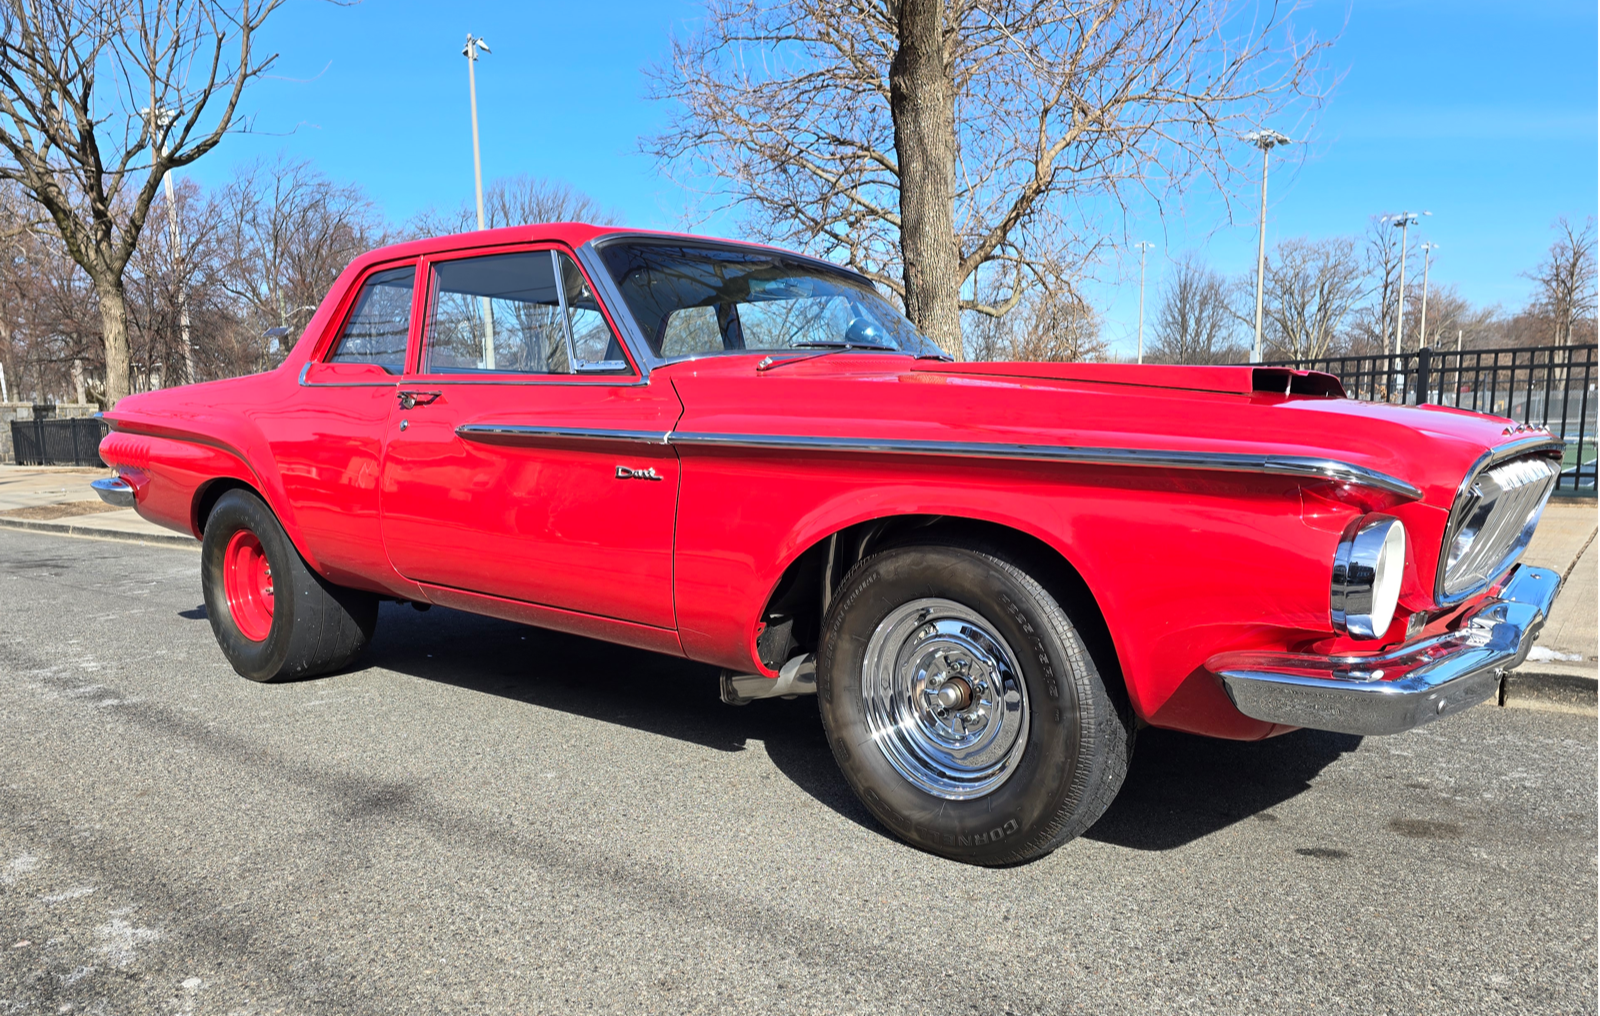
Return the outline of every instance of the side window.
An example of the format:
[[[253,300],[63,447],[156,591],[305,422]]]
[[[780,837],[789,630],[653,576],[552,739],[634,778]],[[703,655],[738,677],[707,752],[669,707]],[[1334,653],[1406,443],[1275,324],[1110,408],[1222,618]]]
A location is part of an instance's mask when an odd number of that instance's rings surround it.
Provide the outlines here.
[[[710,306],[683,307],[673,311],[667,316],[661,341],[662,356],[683,356],[702,352],[721,351],[725,348],[718,320],[717,308]]]
[[[426,326],[424,373],[566,373],[570,371],[567,339],[550,251],[539,251],[445,261],[433,265],[432,303]]]
[[[574,358],[578,369],[597,371],[628,370],[628,364],[620,346],[583,275],[574,261],[565,254],[558,254],[571,333]]]
[[[414,283],[415,266],[407,266],[376,273],[367,279],[338,338],[329,362],[375,364],[394,374],[404,372]]]

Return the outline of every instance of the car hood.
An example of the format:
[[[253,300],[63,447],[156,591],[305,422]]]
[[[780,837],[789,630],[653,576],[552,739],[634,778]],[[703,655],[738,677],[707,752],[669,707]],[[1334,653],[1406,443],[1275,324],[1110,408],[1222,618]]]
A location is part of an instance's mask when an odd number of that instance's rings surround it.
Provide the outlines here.
[[[755,357],[715,357],[672,364],[656,371],[673,382],[686,409],[675,430],[686,433],[893,440],[1255,456],[1289,456],[1333,459],[1399,479],[1421,490],[1424,501],[1448,510],[1466,473],[1487,450],[1536,434],[1509,420],[1437,406],[1410,407],[1348,400],[1331,376],[1276,368],[1007,363],[957,364],[872,354],[839,353],[758,367]]]

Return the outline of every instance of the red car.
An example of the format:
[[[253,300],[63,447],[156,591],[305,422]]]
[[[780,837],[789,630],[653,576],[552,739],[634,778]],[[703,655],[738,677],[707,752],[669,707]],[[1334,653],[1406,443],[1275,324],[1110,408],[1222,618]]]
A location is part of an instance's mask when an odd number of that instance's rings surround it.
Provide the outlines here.
[[[566,224],[518,227],[402,244],[363,255],[344,272],[281,367],[265,374],[131,396],[107,413],[105,498],[203,541],[202,576],[210,623],[235,670],[258,682],[307,676],[350,665],[373,635],[380,599],[436,604],[655,650],[721,667],[727,702],[814,692],[839,765],[866,806],[901,838],[937,854],[986,865],[1034,859],[1088,828],[1118,793],[1139,725],[1254,740],[1302,726],[1362,734],[1394,733],[1483,701],[1526,652],[1560,583],[1554,572],[1516,565],[1558,475],[1559,441],[1507,421],[1435,406],[1413,408],[1352,402],[1332,376],[1276,368],[950,362],[862,277],[826,261],[756,245]]]

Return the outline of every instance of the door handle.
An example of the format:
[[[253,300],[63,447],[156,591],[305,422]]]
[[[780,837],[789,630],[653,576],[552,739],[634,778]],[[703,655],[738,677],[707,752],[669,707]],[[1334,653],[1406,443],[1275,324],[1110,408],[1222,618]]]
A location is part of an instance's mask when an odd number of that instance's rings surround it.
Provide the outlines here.
[[[398,394],[399,407],[403,410],[410,410],[420,405],[425,406],[431,404],[443,394],[439,391],[422,391],[400,390]]]

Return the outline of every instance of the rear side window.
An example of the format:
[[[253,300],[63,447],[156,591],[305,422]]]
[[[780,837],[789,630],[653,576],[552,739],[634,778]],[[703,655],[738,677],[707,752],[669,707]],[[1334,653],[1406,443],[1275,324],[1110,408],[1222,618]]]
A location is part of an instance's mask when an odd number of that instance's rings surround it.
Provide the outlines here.
[[[367,279],[341,332],[329,362],[375,364],[394,374],[402,373],[405,366],[415,272],[414,265],[378,272]]]

